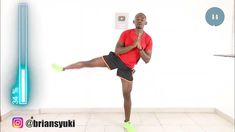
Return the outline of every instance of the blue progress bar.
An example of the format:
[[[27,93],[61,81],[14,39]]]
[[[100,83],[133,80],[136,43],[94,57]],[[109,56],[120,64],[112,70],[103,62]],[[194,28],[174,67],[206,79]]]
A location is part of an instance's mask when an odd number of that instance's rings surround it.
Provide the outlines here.
[[[19,105],[25,105],[28,103],[29,81],[28,62],[28,4],[26,3],[19,3],[18,6],[18,72],[17,74],[15,86],[13,88],[11,93],[12,95],[12,104]]]

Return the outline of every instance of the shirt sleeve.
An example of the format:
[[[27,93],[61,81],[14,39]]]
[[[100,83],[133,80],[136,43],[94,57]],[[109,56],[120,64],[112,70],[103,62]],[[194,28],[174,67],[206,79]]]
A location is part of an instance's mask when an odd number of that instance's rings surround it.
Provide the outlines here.
[[[120,37],[118,42],[120,42],[124,43],[126,39],[126,35],[127,36],[125,31],[123,32],[122,33]]]
[[[151,51],[152,49],[152,39],[150,37],[148,41],[147,40],[147,45],[145,49],[143,50],[147,51]]]

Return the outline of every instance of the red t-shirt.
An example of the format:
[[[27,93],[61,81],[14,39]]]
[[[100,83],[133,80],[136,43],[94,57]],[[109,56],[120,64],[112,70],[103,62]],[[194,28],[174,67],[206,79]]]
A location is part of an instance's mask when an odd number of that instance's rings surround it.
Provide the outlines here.
[[[135,64],[137,64],[137,63],[140,58],[140,54],[138,49],[137,47],[123,54],[119,54],[118,56],[126,65],[127,66],[132,69],[134,68]],[[121,35],[119,39],[119,43],[120,42],[124,43],[124,46],[129,46],[134,44],[134,40],[137,39],[137,35],[135,29],[131,29],[124,31]],[[142,34],[141,41],[141,45],[144,51],[152,50],[152,40],[150,36],[145,32]]]

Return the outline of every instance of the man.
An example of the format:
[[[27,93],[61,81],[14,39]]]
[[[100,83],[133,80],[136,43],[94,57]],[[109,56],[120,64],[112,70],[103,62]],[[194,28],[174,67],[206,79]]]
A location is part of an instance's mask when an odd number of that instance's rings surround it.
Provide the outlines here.
[[[131,94],[134,69],[133,69],[135,65],[139,61],[140,57],[146,64],[150,61],[152,52],[152,40],[150,36],[143,30],[145,25],[147,24],[146,20],[146,16],[142,13],[138,13],[135,17],[134,23],[136,28],[127,30],[122,33],[119,40],[116,45],[115,52],[111,52],[107,55],[100,57],[87,61],[80,61],[76,63],[70,65],[60,69],[64,71],[71,69],[80,69],[86,67],[106,67],[112,70],[117,68],[117,76],[121,77],[122,86],[124,101],[124,109],[125,113],[124,128],[126,128],[128,132],[133,132],[135,131],[133,126],[130,121],[131,107]]]

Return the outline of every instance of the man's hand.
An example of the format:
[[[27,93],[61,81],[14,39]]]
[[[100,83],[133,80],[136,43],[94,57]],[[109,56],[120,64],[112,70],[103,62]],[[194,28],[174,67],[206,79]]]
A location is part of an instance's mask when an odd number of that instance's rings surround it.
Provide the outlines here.
[[[142,47],[140,41],[138,41],[136,46],[139,50],[143,48]]]
[[[140,32],[136,33],[138,34],[137,40],[136,38],[134,45],[135,43],[135,45],[138,49],[142,49],[141,42],[141,37],[143,33],[144,32]]]
[[[115,51],[116,54],[123,54],[130,51],[131,50],[137,47],[137,48],[142,49],[140,42],[141,41],[141,37],[143,33],[144,32],[138,32],[137,34],[137,38],[135,39],[133,44],[129,46],[125,47],[123,42],[119,42],[116,44]]]
[[[138,38],[134,40],[134,45],[133,43],[134,47],[138,47],[137,46],[139,42]]]
[[[141,45],[141,39],[143,32],[137,32],[137,37],[138,35],[137,39],[136,43],[135,43],[137,48],[139,49],[140,56],[145,63],[148,63],[150,61],[151,57],[151,55],[152,51],[147,51],[143,50],[142,46]]]

